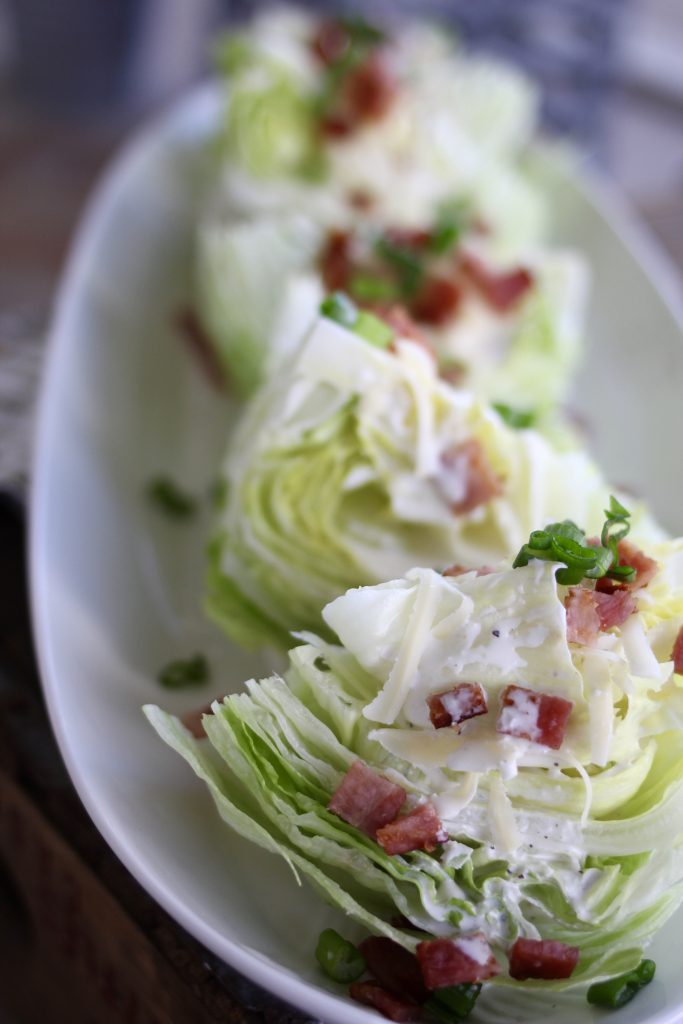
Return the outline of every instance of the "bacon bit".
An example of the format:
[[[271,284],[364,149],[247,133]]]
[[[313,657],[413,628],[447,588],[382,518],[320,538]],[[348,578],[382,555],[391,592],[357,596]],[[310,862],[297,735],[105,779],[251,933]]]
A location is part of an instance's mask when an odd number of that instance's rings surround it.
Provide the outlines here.
[[[196,359],[206,378],[216,390],[226,392],[228,388],[226,375],[211,340],[194,310],[187,307],[177,312],[174,319],[176,327],[179,331],[190,352]]]
[[[416,956],[394,941],[386,937],[371,936],[360,942],[359,949],[366,962],[369,972],[383,987],[394,995],[411,1002],[420,1004],[427,1000],[428,995]],[[410,921],[404,920],[400,927],[415,928]]]
[[[674,673],[683,674],[683,626],[681,626],[676,638],[671,655],[671,659],[674,663]]]
[[[203,723],[203,716],[208,715],[212,713],[212,707],[210,703],[199,708],[193,709],[181,715],[180,720],[186,729],[197,739],[202,739],[207,737]]]
[[[351,271],[351,236],[346,232],[338,230],[329,231],[326,241],[319,258],[320,269],[324,284],[329,291],[343,290],[347,287]]]
[[[635,545],[626,539],[618,542],[619,565],[633,567],[636,572],[635,580],[627,585],[629,589],[634,590],[639,589],[649,584],[660,568],[658,563],[647,555]]]
[[[374,838],[378,829],[394,820],[406,800],[406,793],[404,789],[368,768],[362,761],[358,760],[350,768],[328,804],[328,809],[348,823],[354,826]]]
[[[430,852],[439,844],[447,840],[448,836],[432,804],[428,802],[419,806],[409,813],[394,820],[378,830],[376,834],[377,841],[388,854],[393,855],[406,853],[420,849]]]
[[[622,625],[637,609],[636,602],[631,592],[627,589],[622,588],[612,593],[595,592],[591,594],[595,603],[601,630],[605,631],[613,627]]]
[[[467,573],[473,570],[460,564],[456,563],[443,570],[442,576],[449,577],[456,577]]]
[[[446,691],[434,694],[427,698],[430,714],[430,719],[435,729],[453,726],[457,726],[462,722],[487,713],[488,707],[485,695],[481,686],[476,683],[464,682]]]
[[[507,312],[514,307],[534,284],[534,278],[529,271],[521,267],[508,272],[498,273],[490,270],[478,259],[470,254],[465,254],[460,261],[460,269],[491,307],[501,313]]]
[[[364,982],[354,982],[349,989],[349,993],[352,999],[364,1005],[374,1008],[391,1021],[400,1022],[407,1022],[415,1020],[419,1009],[417,1004],[399,999],[382,987],[370,981]]]
[[[501,700],[501,707],[496,725],[497,732],[544,745],[553,749],[559,749],[564,741],[569,717],[573,708],[573,702],[560,697],[548,695],[511,684],[504,689]]]
[[[417,947],[417,955],[426,987],[430,990],[465,983],[474,983],[486,980],[500,973],[500,967],[493,956],[485,936],[481,932],[453,939],[437,939],[419,943]]]
[[[502,481],[494,472],[488,460],[483,447],[477,439],[472,438],[445,451],[440,458],[446,472],[446,477],[442,481],[442,489],[446,490],[446,497],[452,496],[447,492],[458,491],[458,497],[450,502],[450,507],[455,514],[465,514],[503,493]]]
[[[344,115],[328,114],[323,117],[320,122],[320,129],[323,136],[330,138],[339,139],[347,137],[353,132],[353,124]]]
[[[457,312],[461,301],[461,290],[454,282],[442,277],[434,277],[426,279],[412,303],[411,310],[417,320],[436,327],[444,326]]]
[[[382,59],[375,53],[350,72],[342,83],[342,109],[348,113],[348,118],[352,126],[378,120],[384,117],[394,101],[397,91],[397,83]]]
[[[311,42],[311,49],[315,56],[326,65],[334,64],[343,57],[349,45],[349,38],[348,33],[342,24],[336,19],[327,17],[320,22]]]
[[[369,191],[359,188],[350,190],[347,196],[347,201],[352,208],[362,212],[371,210],[375,204],[375,197]]]
[[[580,951],[578,947],[569,946],[558,941],[518,938],[509,952],[509,975],[515,979],[522,981],[529,979],[543,979],[547,980],[564,979],[570,977],[578,963]]]
[[[571,587],[565,599],[567,626],[567,638],[568,642],[588,645],[594,642],[600,629],[600,618],[593,592],[581,587]]]
[[[644,553],[628,540],[624,539],[618,542],[617,548],[619,557],[617,562],[621,566],[629,566],[635,569],[635,577],[632,581],[622,582],[605,577],[598,579],[596,583],[596,591],[607,594],[612,594],[621,590],[636,590],[648,585],[659,569],[658,563]]]

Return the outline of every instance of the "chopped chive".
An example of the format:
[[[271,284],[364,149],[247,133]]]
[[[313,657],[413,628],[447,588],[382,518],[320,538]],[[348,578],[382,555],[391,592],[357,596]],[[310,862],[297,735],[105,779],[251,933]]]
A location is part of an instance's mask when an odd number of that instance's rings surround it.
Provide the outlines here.
[[[325,974],[337,982],[348,983],[357,979],[366,970],[366,963],[358,948],[333,929],[325,929],[319,937],[315,953],[317,960]]]
[[[361,311],[354,327],[354,332],[362,337],[373,346],[384,349],[388,348],[394,339],[394,332],[392,328],[381,319],[366,311]]]
[[[196,513],[198,504],[197,499],[183,491],[174,481],[167,477],[160,476],[153,479],[149,482],[146,489],[149,499],[171,518],[182,520],[190,519]]]
[[[399,297],[400,291],[396,284],[384,278],[364,273],[356,273],[349,282],[349,290],[354,297],[360,301],[373,302],[390,301]]]
[[[359,313],[358,309],[354,302],[343,292],[338,291],[332,293],[325,298],[321,304],[320,309],[320,313],[324,316],[350,329],[353,329],[358,319]]]
[[[655,962],[649,959],[644,959],[634,970],[614,978],[591,985],[587,992],[587,999],[590,1004],[606,1008],[617,1009],[625,1005],[633,999],[641,989],[651,982],[654,977],[656,968]]]
[[[375,243],[375,250],[378,256],[394,270],[398,277],[401,294],[406,297],[410,297],[416,293],[422,281],[424,270],[422,260],[411,247],[397,244],[385,236],[381,236]]]
[[[458,1021],[465,1020],[471,1013],[479,996],[482,986],[478,984],[463,983],[442,988],[433,993],[424,1005],[428,1018],[442,1024],[453,1024]]]
[[[498,413],[506,424],[514,429],[527,429],[533,426],[537,416],[533,410],[515,408],[504,403],[493,403],[493,407]]]
[[[362,337],[373,346],[380,348],[387,348],[394,339],[394,330],[381,319],[366,311],[359,311],[355,304],[342,292],[335,292],[328,296],[323,302],[320,307],[321,314],[331,319]]]
[[[161,685],[169,689],[179,689],[201,685],[209,680],[210,673],[208,661],[202,654],[197,653],[186,659],[178,659],[169,663],[159,672],[158,680]]]
[[[632,567],[619,565],[618,542],[628,534],[630,513],[612,496],[610,500],[610,508],[604,512],[607,518],[601,533],[601,544],[588,544],[584,532],[570,520],[550,524],[543,530],[532,532],[528,541],[520,550],[513,563],[513,567],[522,567],[533,559],[561,562],[566,567],[558,570],[556,576],[558,582],[564,585],[575,585],[585,578],[598,579],[605,576],[620,581],[627,581],[633,578],[635,571]]]
[[[443,254],[453,247],[459,240],[461,233],[461,228],[453,222],[444,221],[439,223],[433,228],[430,236],[429,247],[431,251],[437,254]]]

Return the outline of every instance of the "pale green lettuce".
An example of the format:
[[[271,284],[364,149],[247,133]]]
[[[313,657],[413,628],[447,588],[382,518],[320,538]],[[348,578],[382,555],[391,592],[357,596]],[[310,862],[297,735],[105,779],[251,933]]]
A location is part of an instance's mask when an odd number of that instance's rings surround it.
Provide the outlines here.
[[[493,565],[518,550],[536,525],[568,516],[598,531],[609,491],[591,460],[580,451],[559,452],[533,430],[511,430],[497,414],[468,393],[456,391],[437,378],[432,360],[414,343],[400,342],[396,353],[380,350],[328,319],[319,318],[293,363],[255,397],[231,441],[222,472],[226,495],[211,541],[206,604],[209,612],[232,637],[242,644],[275,643],[286,649],[292,628],[323,629],[319,609],[350,587],[395,578],[416,564],[442,569],[455,562],[468,566]],[[502,493],[465,513],[452,511],[452,481],[441,457],[452,448],[474,441],[480,446],[492,470],[502,480]]]
[[[634,676],[623,628],[611,629],[591,648],[567,644],[562,589],[556,585],[554,564],[536,562],[519,569],[447,579],[430,570],[415,570],[387,584],[349,591],[326,608],[323,618],[339,637],[337,643],[302,634],[285,676],[247,682],[247,691],[216,702],[204,722],[209,742],[195,740],[172,718],[153,706],[145,710],[155,729],[207,782],[223,819],[243,836],[284,857],[295,872],[307,876],[324,898],[374,933],[386,935],[414,950],[417,936],[390,923],[398,912],[429,936],[444,936],[483,931],[501,960],[517,936],[552,938],[580,947],[580,962],[570,981],[535,982],[533,987],[559,989],[623,972],[638,964],[642,949],[680,903],[683,892],[683,731],[664,721],[679,714],[683,698],[668,660],[654,660],[650,679]],[[450,836],[432,855],[419,851],[389,857],[378,844],[328,811],[326,806],[349,766],[359,758],[404,787],[412,804],[430,798]],[[573,700],[567,736],[559,750],[496,733],[494,720],[501,690],[510,683]],[[490,711],[460,730],[432,728],[425,698],[456,682],[478,680],[486,692]],[[604,759],[597,750],[592,720],[604,725],[604,708],[594,701],[597,683],[608,696],[608,741]],[[682,594],[660,574],[665,619]],[[503,972],[492,984],[518,985]],[[645,629],[640,612],[631,619]]]

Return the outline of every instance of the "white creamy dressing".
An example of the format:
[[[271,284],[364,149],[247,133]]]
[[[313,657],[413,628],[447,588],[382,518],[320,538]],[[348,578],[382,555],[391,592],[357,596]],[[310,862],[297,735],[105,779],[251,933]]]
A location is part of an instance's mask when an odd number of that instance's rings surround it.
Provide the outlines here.
[[[498,724],[502,732],[512,735],[520,736],[534,742],[540,742],[541,730],[538,723],[540,708],[538,701],[526,689],[514,689],[508,693],[505,704],[501,709],[498,719]]]
[[[491,956],[491,951],[488,943],[486,939],[483,935],[470,935],[468,936],[461,936],[453,940],[456,947],[467,957],[471,960],[481,965],[487,964]]]

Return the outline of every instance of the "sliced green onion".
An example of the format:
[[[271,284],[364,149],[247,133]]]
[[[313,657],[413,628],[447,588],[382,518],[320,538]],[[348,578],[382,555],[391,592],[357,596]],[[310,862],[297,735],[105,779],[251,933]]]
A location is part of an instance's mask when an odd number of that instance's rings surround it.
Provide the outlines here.
[[[513,568],[525,566],[533,559],[561,562],[565,567],[557,571],[556,577],[559,584],[570,585],[580,583],[584,578],[597,579],[607,576],[618,581],[628,581],[636,574],[632,567],[618,565],[617,542],[629,533],[629,521],[630,513],[611,495],[609,510],[604,511],[607,518],[601,534],[601,544],[587,544],[584,532],[570,520],[548,525],[544,530],[532,532],[528,541],[520,550],[513,563]]]
[[[451,1024],[458,1021],[464,1020],[471,1014],[482,988],[481,984],[472,984],[464,983],[439,989],[431,995],[423,1007],[429,1018],[442,1024]]]
[[[493,403],[493,407],[499,414],[506,424],[514,429],[526,429],[532,427],[536,419],[536,413],[532,410],[518,409],[504,403]]]
[[[342,292],[335,292],[328,296],[323,302],[320,307],[321,314],[331,319],[357,334],[374,346],[380,348],[387,348],[394,339],[394,330],[381,319],[366,311],[359,311],[355,303]]]
[[[149,482],[146,489],[149,499],[161,510],[171,518],[182,520],[190,519],[196,512],[198,503],[196,499],[181,489],[174,481],[166,477],[157,477]]]
[[[353,328],[354,332],[362,337],[371,344],[376,347],[384,349],[388,348],[394,339],[394,332],[392,328],[381,319],[366,311],[361,311]]]
[[[349,983],[360,977],[366,969],[366,963],[358,948],[333,929],[325,929],[319,937],[315,953],[317,960],[325,974],[332,979],[341,983]]]
[[[338,291],[332,293],[325,298],[321,304],[320,309],[320,313],[324,316],[350,329],[353,329],[358,319],[359,312],[357,307],[353,301],[343,292]]]
[[[381,236],[375,243],[375,250],[378,256],[394,270],[398,277],[401,294],[406,297],[413,296],[420,286],[423,275],[423,261],[411,247],[396,244],[385,236]]]
[[[364,273],[356,273],[349,282],[349,290],[354,297],[360,301],[372,302],[377,301],[390,301],[396,299],[400,296],[400,290],[395,283],[384,278]]]
[[[161,685],[169,689],[179,689],[201,685],[208,681],[210,674],[208,660],[202,654],[195,654],[187,659],[179,659],[169,663],[159,673],[158,680]]]
[[[590,986],[587,992],[587,999],[590,1004],[601,1007],[615,1009],[620,1008],[633,999],[641,989],[650,983],[654,977],[656,968],[655,962],[649,959],[644,959],[635,970],[622,975]]]

